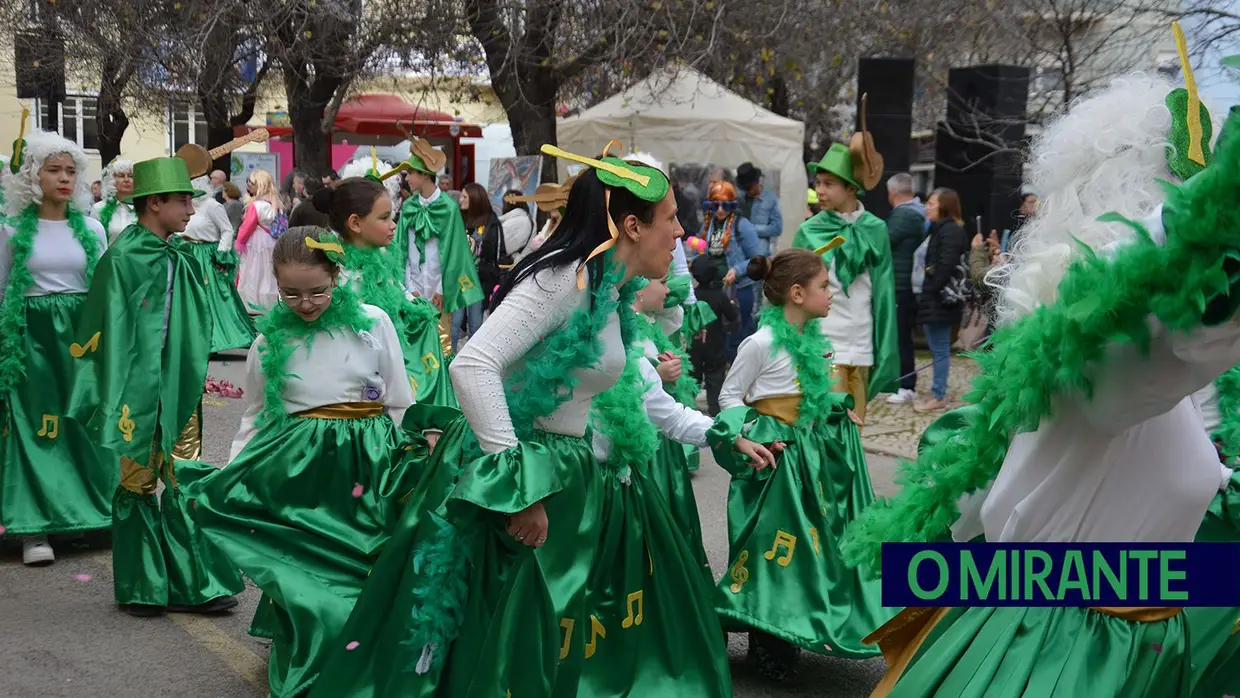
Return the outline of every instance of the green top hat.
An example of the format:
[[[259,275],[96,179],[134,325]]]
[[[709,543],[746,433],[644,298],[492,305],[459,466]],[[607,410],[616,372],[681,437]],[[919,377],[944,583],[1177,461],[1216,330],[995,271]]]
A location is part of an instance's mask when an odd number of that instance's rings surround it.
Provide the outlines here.
[[[834,175],[861,192],[866,190],[855,180],[852,156],[848,146],[838,143],[833,143],[820,161],[809,165],[811,172],[825,172]]]
[[[131,195],[124,199],[124,203],[131,203],[136,199],[159,194],[189,194],[195,198],[205,195],[203,191],[196,189],[192,186],[186,161],[175,157],[162,157],[136,163],[133,168],[134,189]]]

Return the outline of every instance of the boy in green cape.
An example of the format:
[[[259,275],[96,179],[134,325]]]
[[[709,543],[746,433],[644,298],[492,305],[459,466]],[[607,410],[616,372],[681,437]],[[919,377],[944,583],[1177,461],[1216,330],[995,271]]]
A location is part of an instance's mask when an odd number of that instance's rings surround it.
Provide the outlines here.
[[[831,313],[820,323],[834,348],[834,366],[839,382],[838,389],[853,395],[856,414],[864,421],[868,397],[891,389],[899,375],[893,268],[886,223],[862,207],[856,195],[876,185],[882,175],[882,160],[865,137],[863,124],[861,133],[855,134],[852,145],[833,144],[820,162],[810,165],[816,174],[815,189],[821,210],[799,227],[792,246],[815,250],[841,235],[845,243],[823,254],[829,268],[830,289],[834,297]]]
[[[134,616],[154,616],[166,611],[212,613],[233,607],[244,586],[238,571],[200,536],[182,501],[173,469],[173,460],[197,460],[201,454],[201,401],[208,364],[212,326],[205,295],[210,278],[179,237],[193,213],[192,198],[202,194],[191,187],[187,164],[179,158],[159,158],[135,164],[133,201],[138,218],[101,257],[76,330],[78,341],[69,347],[78,364],[69,410],[72,418],[83,424],[99,445],[120,459],[121,483],[113,499],[113,559],[115,600]],[[161,478],[165,486],[160,501],[154,496]]]
[[[440,336],[444,355],[451,354],[451,343],[448,325],[453,312],[479,302],[490,289],[481,288],[459,205],[438,187],[435,173],[446,164],[446,156],[424,139],[413,139],[410,158],[401,165],[413,194],[403,204],[392,248],[405,271],[406,290],[416,295],[429,298],[440,312]]]

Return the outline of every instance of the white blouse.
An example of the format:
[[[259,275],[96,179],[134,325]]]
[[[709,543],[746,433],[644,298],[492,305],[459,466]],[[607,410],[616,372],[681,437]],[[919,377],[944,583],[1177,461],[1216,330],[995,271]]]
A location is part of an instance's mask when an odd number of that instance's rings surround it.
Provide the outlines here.
[[[750,404],[765,398],[802,395],[792,356],[783,347],[773,353],[774,337],[771,328],[763,326],[740,344],[737,355],[723,383],[719,397],[719,407],[725,409]]]
[[[689,276],[691,275],[683,245],[683,240],[677,242],[673,251],[673,263],[671,272],[672,276]],[[697,302],[695,294],[693,280],[689,285],[689,289],[688,296],[682,305],[690,305]]]
[[[114,241],[118,235],[130,225],[137,222],[137,216],[133,208],[132,204],[120,202],[114,211],[107,230],[109,241]],[[107,203],[106,199],[93,205],[91,215],[95,220],[99,220],[103,209]]]
[[[655,367],[645,360],[639,360],[642,379],[651,384],[644,394],[643,399],[645,411],[651,422],[670,440],[702,448],[707,446],[706,434],[713,424],[712,419],[696,411],[677,402],[672,396],[665,392],[660,378]],[[600,431],[593,431],[593,450],[597,460],[604,463],[609,459],[611,451],[611,443]]]
[[[519,283],[464,347],[449,367],[451,380],[462,410],[485,453],[497,453],[518,445],[505,397],[504,378],[523,364],[525,357],[548,337],[564,327],[573,311],[590,303],[589,290],[578,290],[576,271],[578,265],[576,259],[562,266],[543,270]],[[573,395],[552,414],[536,420],[535,426],[541,431],[570,436],[584,436],[593,397],[614,385],[624,368],[625,354],[618,314],[612,314],[600,336],[605,350],[596,365],[575,370],[577,385]]]
[[[408,231],[408,254],[405,275],[406,291],[429,299],[436,294],[443,294],[442,273],[437,237],[430,237],[424,244],[426,256],[424,260],[416,243],[416,232],[410,227]],[[428,206],[444,193],[437,188],[429,198],[418,195],[422,204]]]
[[[1213,495],[1226,485],[1232,471],[1222,467],[1191,396],[1240,361],[1240,316],[1222,325],[1198,329],[1190,333],[1170,332],[1151,316],[1152,346],[1146,358],[1131,344],[1111,346],[1093,376],[1095,394],[1092,400],[1062,399],[1055,404],[1054,418],[1043,421],[1038,430],[1015,437],[1001,470],[988,493],[980,493],[962,503],[962,517],[953,530],[956,540],[967,540],[984,529],[988,541],[1038,542],[1117,541],[1152,542],[1192,541]],[[1152,233],[1162,233],[1160,215],[1146,222]]]
[[[363,305],[365,313],[375,321],[370,330],[359,333],[345,331],[330,333],[320,332],[308,346],[302,345],[290,356],[286,369],[288,375],[282,395],[286,411],[291,414],[329,405],[354,402],[381,402],[392,420],[399,426],[406,411],[416,401],[405,371],[404,361],[396,331],[387,314],[375,306]],[[258,420],[263,410],[266,378],[262,371],[260,349],[267,341],[261,334],[248,351],[245,395],[246,405],[238,432],[233,442],[229,460],[234,459],[259,430]]]
[[[872,340],[873,336],[872,281],[868,270],[856,277],[849,286],[846,295],[836,274],[836,266],[833,260],[829,267],[829,288],[833,296],[830,314],[822,320],[822,327],[832,344],[835,352],[834,361],[838,365],[865,367],[874,365]],[[854,222],[866,211],[859,203],[857,210],[850,214],[837,214],[849,222]]]
[[[207,243],[218,243],[217,248],[218,252],[226,252],[232,249],[235,232],[223,205],[210,196],[205,196],[193,201],[194,213],[187,224],[185,231],[178,234],[187,239]]]
[[[31,250],[27,260],[27,266],[33,279],[33,285],[25,290],[26,297],[65,293],[85,293],[89,287],[85,274],[87,263],[85,251],[76,239],[67,220],[55,221],[40,219]],[[15,228],[5,225],[0,227],[0,302],[5,297],[11,273],[12,255],[10,240],[16,233]],[[108,243],[107,236],[101,224],[96,220],[87,218],[85,222],[89,230],[99,239],[99,255],[106,250]]]

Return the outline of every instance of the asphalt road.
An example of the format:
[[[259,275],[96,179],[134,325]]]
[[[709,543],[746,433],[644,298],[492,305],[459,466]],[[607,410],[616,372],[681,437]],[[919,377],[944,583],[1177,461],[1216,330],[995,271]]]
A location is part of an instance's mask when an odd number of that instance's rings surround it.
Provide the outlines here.
[[[230,614],[211,618],[175,615],[151,619],[135,619],[117,610],[112,602],[112,577],[108,535],[102,534],[76,540],[54,541],[58,562],[47,568],[25,568],[12,540],[0,548],[0,698],[261,698],[266,695],[267,643],[248,636],[245,632],[260,595],[252,586],[240,597],[241,605]],[[798,677],[785,685],[771,686],[758,677],[745,661],[746,636],[732,634],[729,649],[737,698],[777,697],[860,698],[867,696],[885,669],[882,660],[850,661],[803,654]],[[728,477],[706,457],[694,480],[707,551],[717,577],[726,569],[726,497]],[[209,398],[205,407],[205,460],[223,464],[241,415],[243,401]],[[878,494],[892,494],[893,459],[870,454],[869,467]],[[233,360],[212,362],[211,375],[243,386],[244,358],[239,354]]]

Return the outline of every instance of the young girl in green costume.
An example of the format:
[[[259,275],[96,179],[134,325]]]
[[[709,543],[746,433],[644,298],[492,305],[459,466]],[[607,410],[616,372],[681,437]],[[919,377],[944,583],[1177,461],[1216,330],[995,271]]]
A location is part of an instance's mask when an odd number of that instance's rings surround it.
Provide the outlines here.
[[[878,652],[862,644],[863,637],[893,614],[880,604],[881,588],[846,567],[837,547],[845,526],[874,500],[851,395],[832,378],[831,347],[819,324],[831,308],[828,269],[817,251],[792,248],[771,258],[755,257],[748,267],[751,278],[761,281],[768,305],[760,314],[759,330],[743,342],[719,394],[722,411],[711,434],[712,443],[728,443],[739,433],[761,442],[779,442],[785,445],[777,469],[756,469],[732,457],[729,449],[714,448],[717,461],[732,474],[728,506],[730,568],[716,587],[716,608],[726,629],[750,629],[750,651],[765,676],[779,681],[789,676],[799,648],[832,656],[863,659]]]
[[[365,302],[382,308],[396,325],[409,376],[419,404],[457,407],[438,334],[438,311],[427,298],[408,295],[402,285],[403,271],[397,256],[391,253],[396,227],[392,217],[390,195],[373,172],[371,177],[342,179],[336,186],[317,191],[313,199],[314,207],[329,216],[334,230],[342,239],[346,256],[341,281],[352,284]]]
[[[609,464],[599,466],[587,435],[592,406],[618,382],[625,386],[611,407],[649,424],[633,401],[639,376],[625,354],[635,340],[621,310],[633,301],[632,276],[665,274],[679,230],[668,180],[660,171],[607,156],[600,161],[579,158],[591,166],[574,184],[563,221],[539,251],[524,258],[496,296],[493,314],[453,362],[451,372],[464,417],[443,432],[401,523],[375,567],[312,696],[489,698],[507,696],[578,697],[584,664],[652,619],[655,605],[644,605],[643,576],[624,586],[614,616],[592,613],[592,581],[606,577],[597,567],[610,541],[604,524],[608,511],[627,512],[613,494],[622,469],[641,462],[653,437],[647,426],[635,432],[620,427]],[[684,629],[678,639],[694,648],[683,664],[698,678],[703,654],[716,653],[715,667],[724,665],[721,633],[700,631],[712,623],[660,595],[661,623]],[[625,568],[649,575],[651,556],[634,540],[626,548]],[[701,581],[699,573],[679,574],[686,562],[663,559],[661,551],[652,564],[671,578]],[[712,670],[707,683],[679,687],[689,695],[717,695],[726,676]],[[662,676],[670,686],[676,674]],[[550,154],[567,155],[547,145]],[[644,556],[646,565],[628,558]]]
[[[103,529],[111,527],[111,494],[118,482],[117,470],[100,456],[79,424],[63,419],[72,384],[73,323],[107,243],[103,226],[84,215],[89,205],[89,187],[84,175],[89,162],[80,147],[56,134],[37,131],[18,141],[17,153],[5,173],[8,224],[0,225],[0,529],[21,538],[25,565],[49,564],[55,559],[47,535]]]
[[[345,251],[333,235],[318,228],[292,228],[277,240],[272,259],[282,301],[258,323],[261,334],[250,351],[247,363],[246,407],[228,465],[190,484],[181,478],[203,532],[262,590],[270,607],[268,622],[273,634],[268,680],[272,698],[302,695],[314,683],[328,649],[332,647],[387,536],[388,522],[408,484],[403,481],[408,440],[398,425],[415,399],[406,375],[397,331],[388,316],[376,306],[363,304],[350,284],[337,284]]]

